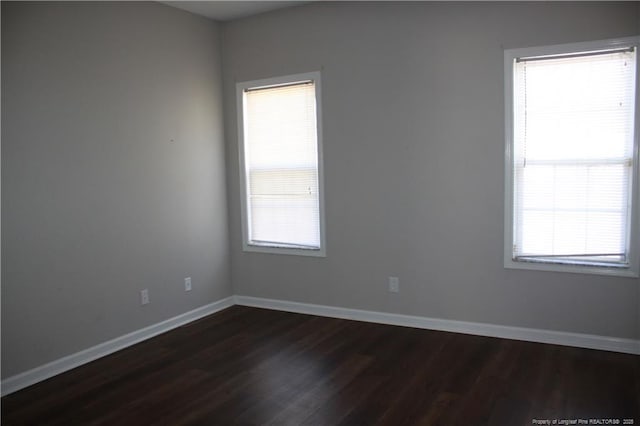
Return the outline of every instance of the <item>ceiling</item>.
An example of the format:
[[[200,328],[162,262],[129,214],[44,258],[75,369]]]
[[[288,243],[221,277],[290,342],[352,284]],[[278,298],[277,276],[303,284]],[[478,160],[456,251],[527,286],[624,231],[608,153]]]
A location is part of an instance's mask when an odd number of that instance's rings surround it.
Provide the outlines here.
[[[310,2],[301,0],[285,1],[252,1],[236,0],[234,1],[162,1],[161,3],[213,19],[219,21],[227,21],[241,18],[269,11],[288,7]]]

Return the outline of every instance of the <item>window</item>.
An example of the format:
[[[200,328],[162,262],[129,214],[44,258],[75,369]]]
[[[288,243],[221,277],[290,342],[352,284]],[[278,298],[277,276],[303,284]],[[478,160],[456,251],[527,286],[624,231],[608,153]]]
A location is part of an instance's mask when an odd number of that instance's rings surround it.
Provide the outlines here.
[[[242,211],[243,229],[243,249],[249,251],[316,256],[325,256],[322,172],[320,89],[320,73],[315,72],[277,78],[239,83],[237,87]]]
[[[636,86],[637,50],[640,38],[635,38],[509,50],[505,51],[505,107],[506,118],[505,267],[629,276],[638,276],[638,147],[635,123],[637,99]]]

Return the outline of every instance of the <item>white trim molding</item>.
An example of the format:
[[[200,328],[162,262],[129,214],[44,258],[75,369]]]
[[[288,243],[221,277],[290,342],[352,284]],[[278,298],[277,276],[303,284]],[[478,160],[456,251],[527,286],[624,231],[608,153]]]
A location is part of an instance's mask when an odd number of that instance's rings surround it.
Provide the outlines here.
[[[483,336],[559,345],[617,352],[640,355],[640,340],[548,330],[498,325],[492,324],[460,321],[354,309],[328,306],[236,295],[234,299],[237,305],[248,306],[328,317],[354,320],[391,325],[404,326],[431,330],[444,331]]]
[[[118,351],[206,316],[234,305],[234,298],[231,296],[195,309],[166,320],[75,353],[27,371],[1,381],[1,395],[4,396],[67,371]]]
[[[321,257],[326,257],[324,182],[322,100],[322,92],[321,71],[312,71],[297,74],[280,76],[236,83],[236,105],[238,144],[238,153],[240,176],[240,206],[242,222],[243,251],[250,252]],[[248,198],[248,166],[246,160],[247,145],[246,134],[247,117],[246,104],[247,91],[284,86],[296,85],[305,82],[312,82],[314,86],[315,98],[317,163],[319,231],[319,247],[305,247],[268,242],[260,243],[252,241],[251,222],[251,210]]]

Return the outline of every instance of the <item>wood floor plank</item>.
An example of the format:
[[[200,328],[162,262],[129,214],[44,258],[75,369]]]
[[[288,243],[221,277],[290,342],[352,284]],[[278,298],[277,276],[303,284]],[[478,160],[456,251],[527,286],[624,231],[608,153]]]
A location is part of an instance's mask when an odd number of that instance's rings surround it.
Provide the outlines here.
[[[530,425],[534,419],[630,419],[640,425],[640,357],[634,355],[409,328],[234,306],[2,398],[2,425],[325,425]]]

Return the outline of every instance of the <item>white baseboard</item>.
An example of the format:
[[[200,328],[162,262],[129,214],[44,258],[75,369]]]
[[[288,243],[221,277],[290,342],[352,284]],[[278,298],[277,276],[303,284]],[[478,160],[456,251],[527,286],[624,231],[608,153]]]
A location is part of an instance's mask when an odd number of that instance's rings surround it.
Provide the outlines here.
[[[283,311],[393,325],[477,335],[585,348],[611,351],[640,355],[640,340],[607,337],[603,336],[478,323],[362,310],[244,296],[231,296],[150,326],[119,337],[8,378],[1,382],[1,395],[4,396],[69,370],[120,350],[229,307],[235,304]]]
[[[1,394],[4,396],[74,368],[110,354],[178,327],[234,305],[234,298],[231,296],[182,314],[161,322],[116,338],[27,371],[1,381]]]
[[[508,326],[423,317],[328,306],[234,295],[235,304],[291,312],[385,324],[412,327],[424,329],[453,332],[490,337],[494,337],[543,343],[635,354],[640,354],[640,340],[627,339],[585,334]]]

